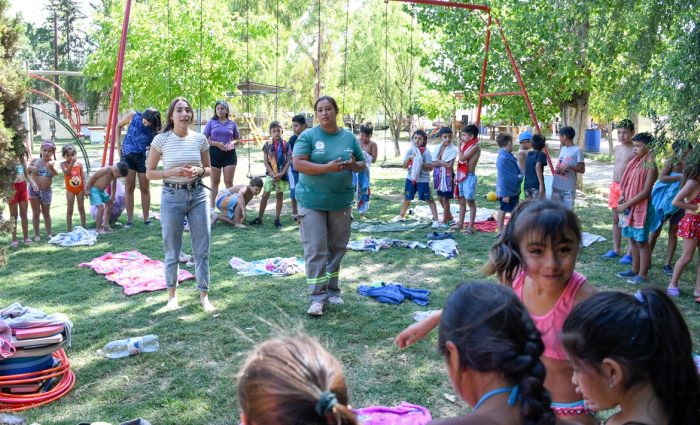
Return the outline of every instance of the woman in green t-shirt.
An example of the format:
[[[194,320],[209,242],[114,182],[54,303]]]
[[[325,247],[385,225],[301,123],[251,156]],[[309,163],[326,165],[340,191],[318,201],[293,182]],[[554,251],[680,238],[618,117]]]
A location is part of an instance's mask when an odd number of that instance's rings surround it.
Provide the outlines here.
[[[340,263],[345,253],[350,234],[350,227],[352,219],[351,208],[354,195],[354,188],[352,182],[352,172],[363,171],[366,165],[364,161],[357,161],[365,157],[354,134],[338,126],[337,119],[339,109],[336,101],[331,96],[322,96],[315,102],[315,111],[319,125],[304,131],[295,144],[293,154],[294,169],[300,173],[299,180],[295,189],[299,208],[299,221],[305,260],[307,283],[312,284],[314,288],[311,296],[311,305],[306,313],[316,316],[322,315],[325,304],[343,304],[338,283]]]

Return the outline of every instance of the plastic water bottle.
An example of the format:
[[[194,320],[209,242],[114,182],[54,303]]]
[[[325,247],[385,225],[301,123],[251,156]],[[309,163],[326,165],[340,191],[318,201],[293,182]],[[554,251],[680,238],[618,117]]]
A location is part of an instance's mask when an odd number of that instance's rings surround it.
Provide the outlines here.
[[[144,352],[153,352],[159,350],[159,340],[157,335],[147,335],[142,337],[137,337],[114,341],[107,344],[102,349],[97,351],[98,354],[108,358],[116,359],[138,354]]]

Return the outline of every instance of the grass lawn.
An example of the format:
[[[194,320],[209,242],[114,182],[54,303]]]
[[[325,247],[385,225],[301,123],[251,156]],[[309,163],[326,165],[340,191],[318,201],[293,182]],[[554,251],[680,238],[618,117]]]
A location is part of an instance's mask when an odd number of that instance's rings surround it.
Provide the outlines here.
[[[139,416],[158,424],[236,424],[239,420],[234,376],[250,347],[273,332],[268,321],[286,328],[303,327],[307,332],[320,338],[345,367],[353,406],[394,405],[404,400],[425,406],[438,418],[467,412],[463,402],[451,403],[444,394],[453,395],[441,357],[436,351],[436,334],[402,352],[391,343],[394,336],[412,321],[411,312],[439,308],[456,284],[467,279],[479,279],[495,234],[459,235],[460,256],[447,261],[427,250],[388,250],[375,253],[348,252],[341,266],[341,284],[346,304],[329,308],[320,319],[306,317],[308,289],[303,275],[284,278],[240,277],[227,265],[233,255],[249,260],[275,256],[302,256],[298,230],[287,213],[283,218],[284,229],[276,230],[269,215],[264,226],[240,231],[220,222],[213,226],[211,252],[211,297],[218,310],[212,316],[202,312],[192,280],[180,287],[180,311],[165,312],[166,291],[124,297],[120,288],[88,269],[80,269],[75,266],[110,251],[115,252],[136,249],[157,260],[163,256],[159,222],[151,228],[138,224],[132,229],[121,229],[89,247],[59,248],[42,243],[10,251],[7,266],[0,270],[0,307],[16,301],[49,312],[65,312],[75,324],[73,346],[66,350],[78,380],[72,392],[58,402],[22,413],[32,422],[44,424],[74,424],[85,421],[119,422]],[[373,193],[368,218],[389,219],[397,214],[406,172],[397,168],[373,169]],[[411,287],[429,288],[432,292],[430,306],[423,308],[409,302],[398,306],[380,304],[356,294],[357,285],[379,280],[401,282]],[[625,267],[599,258],[611,246],[606,241],[582,250],[577,268],[600,290],[636,291],[614,275]],[[160,335],[160,351],[119,360],[99,358],[95,351],[111,340],[146,334]],[[609,212],[604,195],[590,194],[576,204],[585,231],[609,237]],[[683,296],[677,301],[697,342],[700,335],[700,309],[689,296],[695,276],[694,262],[682,277]],[[54,179],[53,223],[56,233],[65,230],[65,202],[62,178]],[[666,239],[664,235],[659,241],[650,276],[656,287],[665,288],[669,279],[661,271]],[[478,205],[497,209],[497,204],[484,200],[483,195],[495,187],[493,175],[480,177]],[[428,229],[381,235],[424,241]],[[159,191],[154,189],[153,208],[158,211]],[[190,253],[189,236],[185,236],[185,251]],[[9,246],[9,238],[2,238],[0,244]],[[365,236],[353,233],[352,239]],[[244,170],[236,172],[242,178]]]

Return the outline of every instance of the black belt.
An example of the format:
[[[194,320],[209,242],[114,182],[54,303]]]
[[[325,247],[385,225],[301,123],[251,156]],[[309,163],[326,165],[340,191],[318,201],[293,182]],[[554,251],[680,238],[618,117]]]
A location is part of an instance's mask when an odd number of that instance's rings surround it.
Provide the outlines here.
[[[164,187],[169,187],[175,189],[182,189],[193,190],[197,188],[201,183],[201,179],[192,182],[184,183],[180,183],[170,182],[164,181],[163,184]]]

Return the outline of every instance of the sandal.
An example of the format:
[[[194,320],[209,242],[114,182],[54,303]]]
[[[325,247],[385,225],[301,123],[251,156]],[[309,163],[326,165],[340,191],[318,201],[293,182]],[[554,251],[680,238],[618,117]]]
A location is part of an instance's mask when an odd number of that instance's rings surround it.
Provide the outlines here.
[[[28,237],[24,239],[24,245],[28,245],[32,244],[32,242],[31,238]]]
[[[17,240],[13,240],[10,245],[11,248],[14,249],[18,248],[19,244]]]
[[[680,289],[676,287],[668,287],[666,291],[668,296],[671,297],[679,297],[680,295]]]
[[[475,233],[475,230],[473,228],[467,227],[462,230],[463,235],[464,234],[467,235],[471,235]]]
[[[41,237],[39,236],[35,236],[34,238],[34,242],[39,242],[41,241]]]

